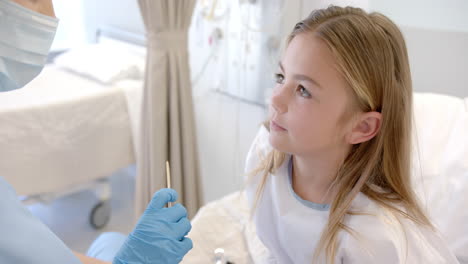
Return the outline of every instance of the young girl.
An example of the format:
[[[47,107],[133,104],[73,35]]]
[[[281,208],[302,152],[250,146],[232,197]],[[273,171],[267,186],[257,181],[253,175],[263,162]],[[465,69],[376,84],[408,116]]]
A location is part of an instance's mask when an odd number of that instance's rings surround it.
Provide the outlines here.
[[[277,85],[271,99],[270,120],[260,130],[247,157],[246,170],[251,176],[247,186],[247,196],[253,210],[258,236],[270,252],[268,263],[434,263],[458,263],[419,205],[410,183],[410,137],[412,118],[412,87],[407,53],[403,36],[395,24],[379,13],[367,13],[357,8],[332,6],[326,9],[314,11],[310,16],[297,24],[289,37],[286,51],[279,65],[280,71],[276,74]]]

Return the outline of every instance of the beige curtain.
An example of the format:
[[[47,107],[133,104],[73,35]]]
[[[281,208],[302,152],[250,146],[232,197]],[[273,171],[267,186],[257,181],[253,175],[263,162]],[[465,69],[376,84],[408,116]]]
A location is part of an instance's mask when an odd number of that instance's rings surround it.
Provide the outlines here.
[[[196,139],[188,58],[188,31],[194,6],[196,0],[138,0],[144,23],[146,27],[148,46],[146,78],[144,87],[140,142],[139,152],[137,156],[136,207],[137,217],[144,211],[154,192],[166,186],[165,163],[168,159],[171,166],[172,186],[179,194],[179,200],[187,209],[190,216],[194,216],[201,204],[202,196],[196,143]]]

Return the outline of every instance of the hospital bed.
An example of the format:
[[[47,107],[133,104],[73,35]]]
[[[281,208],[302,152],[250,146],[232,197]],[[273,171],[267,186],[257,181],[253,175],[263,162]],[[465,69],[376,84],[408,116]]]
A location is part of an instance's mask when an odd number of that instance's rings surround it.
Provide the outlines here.
[[[468,263],[468,227],[465,223],[468,219],[468,158],[468,97],[464,99],[445,95],[429,93],[416,93],[414,97],[414,139],[413,183],[422,202],[432,219],[461,263]],[[187,254],[182,263],[214,263],[215,250],[219,248],[224,249],[226,260],[235,263],[262,263],[268,252],[256,236],[255,227],[250,219],[246,198],[244,192],[237,192],[210,203],[201,208],[192,222],[193,228],[189,235],[194,243],[194,249]]]
[[[114,172],[135,162],[135,146],[134,141],[137,127],[143,76],[145,59],[144,50],[140,47],[107,36],[105,31],[99,30],[100,43],[69,50],[57,56],[53,64],[48,64],[40,75],[23,89],[0,94],[0,175],[12,184],[25,203],[38,202],[49,202],[58,197],[90,188],[96,190],[99,201],[91,211],[90,222],[96,228],[101,228],[108,222],[110,215],[109,199],[111,194],[109,176]]]

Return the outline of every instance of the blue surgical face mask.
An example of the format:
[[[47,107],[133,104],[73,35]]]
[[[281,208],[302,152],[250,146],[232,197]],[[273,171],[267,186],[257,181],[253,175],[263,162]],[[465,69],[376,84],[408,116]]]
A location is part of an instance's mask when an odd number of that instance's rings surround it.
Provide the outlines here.
[[[0,92],[14,90],[22,87],[36,77],[42,70],[44,66],[55,35],[58,24],[58,19],[40,14],[19,5],[10,0],[0,0]]]

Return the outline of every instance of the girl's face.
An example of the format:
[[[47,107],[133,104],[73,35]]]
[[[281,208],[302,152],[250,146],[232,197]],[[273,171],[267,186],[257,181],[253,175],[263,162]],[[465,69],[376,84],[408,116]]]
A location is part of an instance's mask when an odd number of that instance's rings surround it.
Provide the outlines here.
[[[290,42],[280,63],[280,70],[276,75],[277,83],[271,99],[270,116],[270,142],[274,148],[283,152],[296,155],[310,155],[323,154],[343,150],[350,145],[346,143],[345,137],[349,119],[344,117],[348,116],[352,98],[351,90],[337,69],[332,53],[324,42],[318,38],[309,34],[298,34]]]

